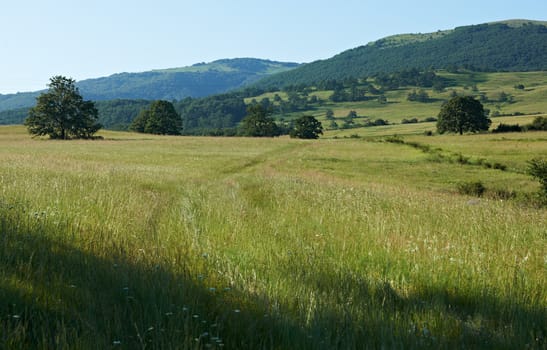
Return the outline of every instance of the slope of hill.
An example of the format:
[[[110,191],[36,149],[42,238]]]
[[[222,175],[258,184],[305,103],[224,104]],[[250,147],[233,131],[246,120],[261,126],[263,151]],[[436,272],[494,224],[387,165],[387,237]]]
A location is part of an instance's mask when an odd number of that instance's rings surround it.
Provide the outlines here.
[[[276,86],[281,87],[289,85],[302,84],[310,85],[322,81],[332,79],[360,78],[380,73],[388,73],[412,68],[425,69],[450,69],[460,67],[481,71],[536,71],[547,70],[547,22],[520,20],[507,21],[467,26],[445,31],[426,34],[408,34],[391,36],[341,53],[329,59],[310,63],[293,70],[265,78],[257,84],[262,87]]]
[[[162,99],[168,100],[181,99],[188,97],[201,97],[221,93],[247,85],[268,75],[285,71],[297,67],[298,63],[286,63],[250,58],[239,58],[237,59],[225,59],[207,63],[201,63],[188,67],[149,71],[140,73],[121,73],[106,77],[84,80],[77,83],[84,98],[94,100],[129,99],[145,99],[149,100]],[[6,95],[0,95],[0,111],[8,110],[32,106],[39,92],[31,92]]]
[[[35,104],[36,98],[40,94],[39,90],[38,92],[21,92],[14,94],[6,94],[4,95],[0,94],[0,111],[14,110],[31,106]]]

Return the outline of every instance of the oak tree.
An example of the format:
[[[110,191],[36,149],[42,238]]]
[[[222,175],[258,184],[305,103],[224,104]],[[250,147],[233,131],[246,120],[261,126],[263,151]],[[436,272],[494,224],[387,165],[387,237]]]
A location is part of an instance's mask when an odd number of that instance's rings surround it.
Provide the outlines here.
[[[98,118],[98,111],[92,101],[84,101],[75,84],[75,80],[61,76],[55,76],[50,79],[49,90],[38,97],[36,106],[31,108],[24,123],[30,134],[37,136],[42,136],[47,135],[53,139],[91,138],[102,126],[97,122]]]
[[[442,106],[438,115],[437,126],[438,133],[453,132],[461,134],[464,132],[476,132],[488,130],[491,123],[491,121],[487,116],[481,102],[470,96],[456,96],[451,99]]]

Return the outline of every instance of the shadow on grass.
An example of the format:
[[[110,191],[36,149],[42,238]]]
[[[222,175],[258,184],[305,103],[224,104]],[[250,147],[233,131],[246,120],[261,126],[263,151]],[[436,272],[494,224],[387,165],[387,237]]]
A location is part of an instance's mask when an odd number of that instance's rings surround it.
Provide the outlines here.
[[[268,305],[264,299],[248,300],[249,296],[230,289],[218,290],[208,287],[206,281],[194,277],[189,271],[175,274],[163,267],[123,255],[100,257],[49,237],[52,228],[45,225],[29,230],[0,212],[0,348],[19,349],[42,348],[60,349],[87,348],[101,349],[114,348],[134,349],[143,348],[172,349],[219,348],[276,348],[280,339],[304,339],[304,348],[306,339],[301,328],[284,320],[283,324],[268,315]]]
[[[313,334],[313,339],[322,339],[314,348],[335,348],[343,349],[374,348],[429,348],[433,349],[446,348],[514,349],[519,348],[544,349],[547,345],[547,313],[543,305],[523,306],[519,304],[522,300],[502,300],[490,295],[485,291],[473,291],[472,294],[424,286],[409,294],[403,296],[387,281],[371,281],[349,271],[343,273],[330,271],[312,275],[296,268],[286,271],[287,276],[293,275],[306,289],[313,292],[317,300],[314,314],[306,333]],[[321,303],[323,299],[331,302]]]
[[[234,290],[215,290],[182,265],[179,274],[134,256],[104,254],[100,257],[73,246],[67,242],[49,238],[54,228],[44,223],[27,230],[15,217],[9,217],[0,211],[0,348],[18,349],[39,348],[113,348],[136,349],[140,348],[175,349],[214,348],[261,349],[329,349],[390,348],[545,348],[546,318],[545,309],[524,308],[509,300],[499,300],[480,293],[472,296],[428,288],[403,297],[386,282],[372,282],[354,274],[315,269],[313,274],[298,266],[285,270],[285,277],[313,294],[314,300],[290,300],[284,305],[273,306],[268,297]],[[424,324],[423,319],[448,321],[442,325]]]

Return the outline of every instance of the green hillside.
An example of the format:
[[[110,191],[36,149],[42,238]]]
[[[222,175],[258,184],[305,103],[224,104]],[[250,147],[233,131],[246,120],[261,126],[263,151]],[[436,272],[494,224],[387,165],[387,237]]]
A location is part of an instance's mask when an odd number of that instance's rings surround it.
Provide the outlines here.
[[[478,98],[489,112],[496,126],[496,117],[513,116],[522,119],[521,124],[529,123],[527,117],[547,113],[547,71],[529,72],[502,72],[492,73],[463,71],[456,73],[437,71],[434,75],[446,85],[440,89],[430,86],[408,85],[401,82],[395,86],[382,86],[382,84],[393,84],[401,76],[407,75],[408,72],[398,73],[375,79],[354,80],[336,84],[334,90],[320,87],[307,87],[297,90],[287,89],[275,92],[268,92],[258,96],[247,98],[246,103],[259,103],[272,109],[275,117],[282,123],[289,123],[302,114],[312,115],[321,121],[330,136],[348,136],[356,133],[363,135],[377,132],[394,133],[422,133],[426,130],[435,130],[434,119],[437,115],[443,103],[455,95],[470,95]],[[427,96],[424,100],[411,100],[410,96],[415,93]],[[421,127],[404,128],[404,124],[411,124],[419,122]],[[336,101],[332,101],[335,94],[343,96]],[[349,118],[350,112],[354,112],[353,116]],[[330,111],[331,117],[326,116]]]
[[[529,122],[526,116],[547,113],[547,71],[529,72],[502,72],[494,73],[463,71],[454,74],[446,71],[428,72],[407,71],[375,78],[337,82],[332,87],[318,86],[306,86],[299,89],[288,89],[252,94],[255,90],[213,96],[204,98],[184,99],[175,102],[175,107],[182,116],[185,134],[223,134],[220,130],[234,128],[245,115],[245,104],[259,103],[271,109],[279,124],[289,126],[292,120],[304,114],[312,115],[321,121],[331,136],[338,135],[364,134],[363,128],[380,119],[388,124],[380,128],[367,128],[366,133],[397,129],[393,133],[408,133],[402,124],[420,122],[419,127],[413,126],[411,133],[435,129],[431,121],[438,113],[443,102],[455,95],[471,95],[481,100],[491,117],[515,116],[524,120],[520,124]],[[125,130],[141,109],[147,107],[150,100],[118,100],[98,101],[96,105],[99,111],[99,120],[108,129]],[[0,112],[0,124],[21,124],[27,116],[28,108]],[[408,96],[414,93],[428,95],[424,101],[411,101]],[[432,82],[443,83],[442,88],[431,86]],[[354,118],[348,118],[350,111],[356,112]],[[327,118],[327,111],[332,111],[332,117]],[[334,101],[335,93],[340,96]]]
[[[407,34],[388,37],[341,53],[329,59],[306,64],[292,71],[279,74],[263,79],[258,85],[262,87],[274,86],[281,87],[289,85],[304,84],[308,85],[331,79],[361,78],[381,73],[388,73],[412,68],[425,69],[449,69],[464,68],[480,71],[535,71],[547,69],[547,27],[545,22],[516,20],[460,27],[450,30],[424,34]]]
[[[254,82],[268,75],[281,72],[295,68],[299,64],[278,62],[249,58],[239,58],[237,59],[223,59],[206,64],[202,63],[189,67],[150,71],[139,73],[121,73],[106,77],[84,80],[76,83],[85,99],[98,100],[96,101],[118,99],[177,100],[189,97],[200,97],[227,92]],[[0,95],[0,111],[33,106],[38,92]]]

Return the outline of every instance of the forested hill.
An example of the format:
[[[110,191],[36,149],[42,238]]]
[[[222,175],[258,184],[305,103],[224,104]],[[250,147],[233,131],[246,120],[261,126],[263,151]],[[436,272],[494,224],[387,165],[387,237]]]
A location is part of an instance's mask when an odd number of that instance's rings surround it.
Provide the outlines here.
[[[374,75],[378,73],[390,73],[413,68],[422,69],[441,69],[464,68],[479,71],[524,71],[547,70],[547,22],[520,20],[508,21],[460,27],[455,29],[426,34],[410,34],[388,37],[341,53],[329,59],[310,63],[293,70],[265,78],[258,83],[258,87],[282,87],[290,85],[303,84],[308,85],[331,79],[338,80],[349,78],[360,78]]]
[[[298,67],[298,63],[286,63],[250,58],[239,58],[237,59],[225,59],[207,63],[199,63],[188,67],[149,71],[140,73],[121,73],[106,77],[79,81],[77,85],[85,99],[98,101],[115,99],[178,100],[188,97],[202,97],[226,92],[254,82],[268,75],[278,73]],[[34,92],[5,95],[0,95],[0,111],[8,110],[32,106],[38,93]]]

